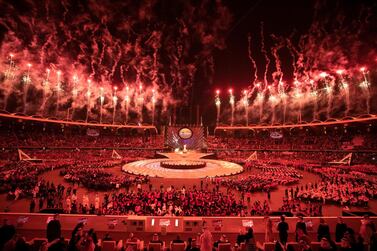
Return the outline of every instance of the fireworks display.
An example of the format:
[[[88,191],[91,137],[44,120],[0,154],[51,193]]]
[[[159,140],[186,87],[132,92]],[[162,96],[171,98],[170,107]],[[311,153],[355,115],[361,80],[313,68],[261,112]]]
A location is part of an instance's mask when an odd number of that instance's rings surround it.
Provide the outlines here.
[[[169,114],[173,105],[187,104],[194,79],[199,75],[203,83],[211,84],[213,75],[212,50],[216,48],[220,49],[225,48],[224,35],[231,22],[230,11],[219,1],[156,1],[75,1],[71,0],[55,1],[25,1],[0,1],[0,30],[0,108],[9,112],[72,120],[98,121],[109,123],[145,123],[154,124],[157,120],[163,124]]]
[[[376,33],[372,31],[377,24],[376,4],[356,3],[351,7],[345,8],[340,2],[332,1],[316,1],[313,7],[313,19],[311,25],[304,33],[300,34],[294,31],[288,36],[273,34],[268,34],[264,22],[260,23],[259,32],[254,34],[248,33],[247,37],[248,47],[245,53],[251,67],[250,82],[246,91],[238,90],[235,85],[228,106],[223,105],[221,114],[217,115],[219,123],[228,125],[273,124],[299,123],[360,116],[377,113],[376,90],[374,82],[377,65],[377,52]],[[224,96],[220,97],[216,92],[215,96],[216,104],[229,97]]]
[[[100,123],[127,124],[165,124],[177,109],[190,105],[190,116],[180,110],[179,114],[191,118],[195,106],[199,104],[201,114],[207,115],[206,124],[227,124],[232,125],[301,123],[305,121],[322,120],[376,113],[374,78],[377,58],[377,37],[374,30],[377,25],[377,4],[366,1],[347,3],[340,1],[314,1],[307,13],[311,13],[311,24],[303,31],[271,32],[269,22],[262,22],[270,17],[269,12],[252,24],[241,16],[233,16],[232,3],[219,0],[189,1],[182,0],[122,1],[41,1],[0,1],[0,109],[13,113],[69,120],[95,121]],[[220,51],[233,52],[225,44],[235,37],[247,45],[240,44],[244,57],[236,60],[247,60],[250,79],[246,83],[213,83],[220,71],[216,68],[223,58],[215,56]],[[215,97],[216,112],[209,115],[206,109],[214,106],[212,100],[202,98],[217,86]],[[245,27],[257,24],[257,29],[250,28],[246,34],[232,33],[237,25],[242,22]],[[233,63],[230,67],[230,74],[237,75],[241,69]]]

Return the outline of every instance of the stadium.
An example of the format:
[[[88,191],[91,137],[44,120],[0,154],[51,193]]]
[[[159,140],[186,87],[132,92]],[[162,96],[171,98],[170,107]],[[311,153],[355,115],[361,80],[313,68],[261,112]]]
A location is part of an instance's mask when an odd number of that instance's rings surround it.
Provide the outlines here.
[[[377,250],[377,114],[376,76],[377,56],[376,45],[377,5],[368,1],[333,2],[329,1],[265,1],[117,1],[64,1],[34,1],[0,2],[0,84],[0,250],[103,250],[242,251],[246,250],[311,251],[321,250],[362,251]]]

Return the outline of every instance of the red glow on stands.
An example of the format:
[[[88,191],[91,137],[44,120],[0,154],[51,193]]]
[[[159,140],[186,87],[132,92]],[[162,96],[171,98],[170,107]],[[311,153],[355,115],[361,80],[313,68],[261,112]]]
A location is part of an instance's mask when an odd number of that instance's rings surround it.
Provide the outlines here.
[[[318,75],[323,78],[324,78],[328,76],[329,75],[325,72],[322,72]]]
[[[342,69],[338,69],[336,72],[337,74],[342,75],[344,72],[344,70]]]

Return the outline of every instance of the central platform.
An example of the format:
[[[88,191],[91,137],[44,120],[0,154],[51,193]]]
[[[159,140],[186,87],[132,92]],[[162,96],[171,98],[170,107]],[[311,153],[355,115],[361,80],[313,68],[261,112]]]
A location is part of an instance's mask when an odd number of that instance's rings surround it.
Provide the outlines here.
[[[143,160],[129,163],[123,166],[122,170],[128,173],[153,177],[174,178],[194,178],[217,177],[233,175],[243,172],[243,167],[235,163],[220,160],[202,159],[204,157],[211,155],[206,153],[193,152],[181,153],[183,152],[174,153],[157,153],[168,158],[163,158]],[[193,168],[188,168],[191,164]],[[181,166],[183,163],[186,167]],[[164,165],[168,162],[168,166]],[[195,164],[200,163],[200,166]]]

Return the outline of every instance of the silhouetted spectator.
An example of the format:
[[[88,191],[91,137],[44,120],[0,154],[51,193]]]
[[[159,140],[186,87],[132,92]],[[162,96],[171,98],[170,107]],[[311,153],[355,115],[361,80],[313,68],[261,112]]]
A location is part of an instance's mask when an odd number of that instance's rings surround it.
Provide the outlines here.
[[[298,242],[299,238],[298,233],[298,229],[304,230],[303,231],[303,232],[306,236],[307,234],[306,225],[302,216],[297,217],[299,218],[298,222],[296,224],[296,242]]]
[[[329,225],[325,222],[323,218],[320,218],[320,223],[317,230],[317,240],[319,241],[324,237],[328,237],[326,238],[330,239],[330,232]]]
[[[342,217],[338,217],[338,221],[336,225],[336,229],[335,234],[336,238],[336,242],[340,242],[343,237],[344,237],[344,233],[347,231],[347,227],[346,222],[345,224]]]
[[[281,218],[281,220],[278,225],[277,228],[277,229],[279,233],[279,239],[281,243],[285,245],[288,239],[288,234],[289,226],[285,221],[285,216],[283,215],[279,218]]]
[[[0,228],[0,249],[1,251],[5,244],[5,243],[12,239],[14,236],[16,232],[16,230],[14,226],[10,224],[8,219],[4,219],[3,221],[3,225]]]
[[[58,214],[55,214],[52,220],[48,222],[47,227],[47,236],[48,242],[50,242],[61,237],[61,225],[59,220],[58,219]]]

